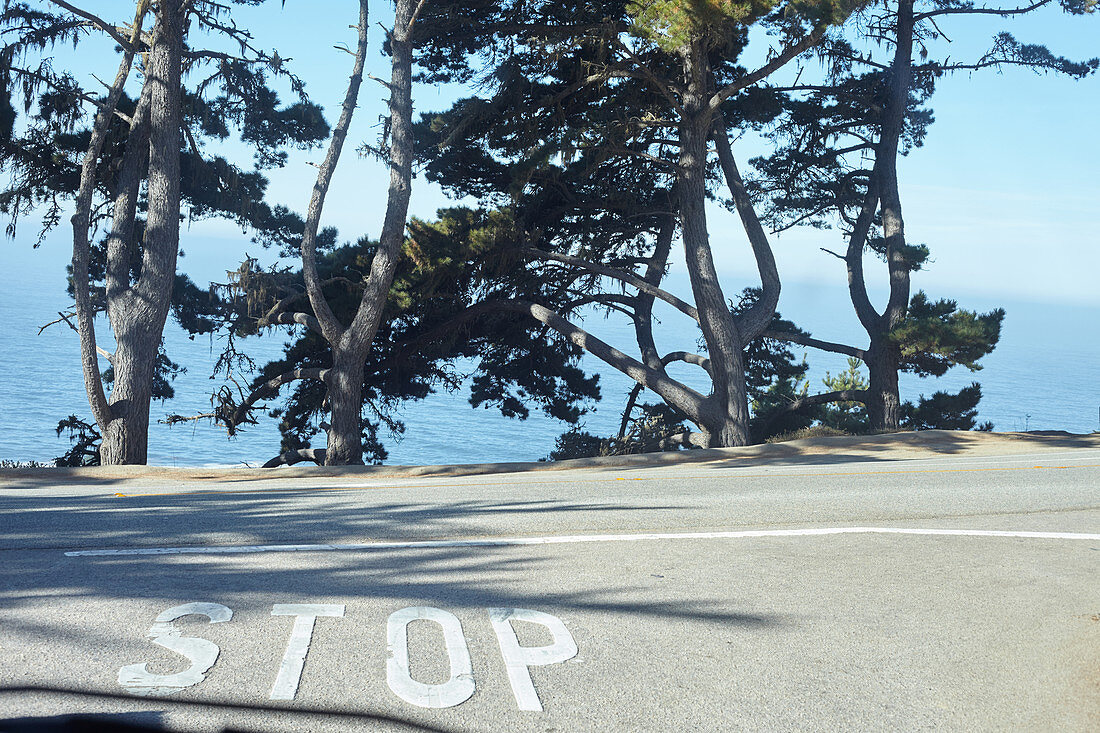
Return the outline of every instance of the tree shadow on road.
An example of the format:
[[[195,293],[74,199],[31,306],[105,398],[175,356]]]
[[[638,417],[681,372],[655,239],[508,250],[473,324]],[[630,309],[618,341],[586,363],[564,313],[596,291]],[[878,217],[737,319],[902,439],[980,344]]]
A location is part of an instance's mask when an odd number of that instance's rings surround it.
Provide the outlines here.
[[[6,517],[0,535],[7,561],[0,572],[0,601],[10,606],[40,602],[44,597],[64,601],[92,598],[158,598],[183,602],[195,599],[196,589],[221,589],[237,598],[276,593],[295,599],[316,597],[381,598],[468,607],[563,607],[709,621],[749,626],[777,623],[774,617],[731,609],[727,601],[703,599],[687,593],[656,601],[642,599],[649,591],[648,572],[632,574],[612,566],[601,579],[588,579],[577,588],[554,590],[542,572],[569,573],[570,559],[601,548],[558,545],[548,549],[528,547],[460,547],[218,555],[65,556],[64,551],[78,548],[133,547],[187,547],[211,545],[364,543],[374,540],[424,540],[434,538],[499,536],[500,518],[534,514],[545,528],[595,511],[603,515],[677,512],[684,506],[548,500],[506,501],[481,500],[363,503],[345,493],[325,493],[305,511],[293,494],[208,494],[121,499],[100,496],[0,497],[0,516]],[[638,586],[635,575],[648,581]]]

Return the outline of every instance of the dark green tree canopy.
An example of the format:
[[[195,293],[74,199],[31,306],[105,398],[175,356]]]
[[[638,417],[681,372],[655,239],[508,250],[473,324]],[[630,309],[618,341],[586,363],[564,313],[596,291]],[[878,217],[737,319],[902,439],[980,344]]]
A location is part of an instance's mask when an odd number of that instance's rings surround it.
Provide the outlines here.
[[[306,99],[303,85],[276,54],[259,49],[251,33],[233,20],[233,4],[198,0],[183,5],[157,4],[153,29],[142,26],[150,4],[139,3],[134,26],[126,30],[89,12],[63,4],[4,2],[0,8],[0,99],[3,99],[3,135],[0,135],[0,174],[8,176],[0,194],[0,211],[8,216],[8,236],[14,236],[19,219],[30,214],[42,216],[39,240],[61,222],[62,211],[74,203],[74,265],[80,257],[69,291],[77,299],[85,378],[97,422],[115,424],[113,444],[130,456],[124,460],[144,461],[147,407],[136,408],[132,418],[107,404],[102,384],[137,392],[116,405],[121,410],[171,396],[170,378],[179,368],[163,353],[163,343],[154,358],[128,345],[161,342],[159,324],[165,301],[182,325],[193,333],[213,331],[227,317],[228,310],[208,291],[172,269],[177,261],[177,211],[192,221],[216,216],[237,223],[261,243],[286,245],[301,233],[301,220],[263,202],[267,182],[263,171],[284,164],[286,146],[312,147],[329,133],[319,108]],[[52,52],[60,43],[91,51],[94,36],[107,36],[123,59],[118,78],[107,95],[84,89],[76,76],[84,72],[58,68]],[[111,310],[111,327],[129,329],[111,368],[101,377],[90,359],[95,357],[93,314]],[[151,124],[149,111],[174,110],[177,102],[151,103],[157,93],[148,82],[152,75],[184,73],[187,87],[178,91],[179,112],[171,111],[171,121]],[[256,152],[252,170],[206,151],[206,145],[234,136]],[[184,25],[191,29],[181,48],[170,40]],[[284,106],[276,87],[288,88],[297,101]],[[131,58],[140,59],[141,84],[133,81]],[[134,421],[135,438],[132,442],[121,433]],[[126,95],[127,79],[142,92]],[[153,195],[154,158],[157,160],[157,193]],[[239,0],[236,5],[255,5],[257,0]],[[165,136],[163,124],[179,130]]]
[[[547,329],[536,327],[513,312],[495,307],[496,303],[524,296],[566,302],[566,295],[554,295],[555,283],[535,279],[521,267],[515,267],[514,225],[507,211],[454,208],[439,210],[436,221],[411,220],[403,252],[389,292],[379,332],[364,368],[363,403],[372,418],[364,422],[365,459],[379,463],[387,457],[380,429],[398,437],[405,428],[397,416],[402,403],[423,399],[438,389],[458,389],[470,376],[471,406],[497,408],[504,416],[525,419],[534,405],[549,417],[573,424],[585,413],[584,402],[599,399],[598,378],[586,376],[578,365],[581,350]],[[262,270],[249,260],[220,295],[237,309],[236,335],[245,336],[281,323],[272,316],[292,302],[299,312],[311,313],[299,272],[285,269]],[[310,330],[294,332],[282,359],[264,365],[246,390],[221,389],[216,418],[232,430],[256,420],[261,401],[271,399],[285,374],[326,368],[329,362],[328,347],[318,334]],[[363,239],[327,249],[318,262],[325,294],[337,317],[349,319],[359,304],[363,269],[369,266],[376,243]],[[297,381],[285,404],[268,410],[280,420],[284,452],[308,447],[323,425],[325,389],[319,381]],[[227,370],[241,363],[227,355],[224,365]]]
[[[999,308],[984,314],[958,309],[956,301],[948,299],[930,301],[924,291],[918,291],[912,298],[904,321],[891,332],[890,338],[900,346],[902,358],[901,370],[923,376],[941,376],[953,366],[962,365],[973,371],[981,370],[978,360],[992,352],[1000,337],[1001,326],[1006,311]]]

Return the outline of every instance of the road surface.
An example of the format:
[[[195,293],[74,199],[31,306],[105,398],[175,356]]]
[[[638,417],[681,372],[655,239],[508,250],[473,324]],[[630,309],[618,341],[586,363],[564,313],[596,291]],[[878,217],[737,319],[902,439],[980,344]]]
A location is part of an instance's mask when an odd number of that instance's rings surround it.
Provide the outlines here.
[[[433,475],[309,471],[139,472],[15,473],[0,477],[0,711],[0,731],[27,719],[90,712],[113,720],[185,730],[438,730],[455,731],[704,730],[1100,730],[1100,441],[1094,438],[989,439],[974,445],[943,437],[900,450],[886,439],[858,449],[845,442],[773,454],[730,450],[683,463],[600,465],[565,470]]]

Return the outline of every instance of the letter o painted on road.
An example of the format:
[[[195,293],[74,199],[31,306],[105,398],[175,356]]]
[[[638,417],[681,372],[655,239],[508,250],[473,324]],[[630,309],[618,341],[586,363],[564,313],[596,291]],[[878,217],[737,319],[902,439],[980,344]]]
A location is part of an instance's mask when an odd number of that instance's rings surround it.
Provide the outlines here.
[[[456,706],[466,701],[474,694],[475,688],[470,655],[459,619],[449,612],[433,607],[410,607],[391,613],[387,623],[387,684],[396,695],[410,704],[428,708],[443,708]],[[411,677],[409,665],[407,626],[413,620],[425,620],[434,621],[442,627],[445,645],[450,663],[450,676],[447,682],[433,685],[421,683]]]

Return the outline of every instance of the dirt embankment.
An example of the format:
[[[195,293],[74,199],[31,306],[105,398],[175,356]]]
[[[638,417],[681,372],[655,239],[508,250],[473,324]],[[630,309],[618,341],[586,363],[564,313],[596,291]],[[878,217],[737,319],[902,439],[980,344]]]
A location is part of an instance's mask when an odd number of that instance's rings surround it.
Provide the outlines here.
[[[1100,449],[1100,434],[1077,435],[1058,431],[1040,431],[1025,433],[996,433],[935,430],[851,437],[822,437],[737,448],[723,448],[582,459],[549,463],[543,462],[495,463],[418,466],[285,467],[273,469],[247,468],[172,468],[153,466],[127,466],[83,468],[0,469],[0,484],[13,479],[81,480],[176,479],[220,481],[265,478],[325,477],[352,476],[373,478],[402,477],[458,476],[525,471],[548,471],[578,468],[614,468],[647,467],[718,461],[744,461],[746,465],[770,465],[790,463],[839,463],[869,460],[909,460],[950,455],[983,456],[1050,453],[1080,449]]]

